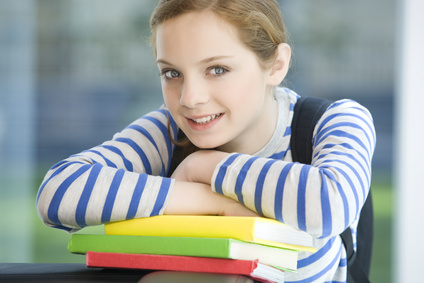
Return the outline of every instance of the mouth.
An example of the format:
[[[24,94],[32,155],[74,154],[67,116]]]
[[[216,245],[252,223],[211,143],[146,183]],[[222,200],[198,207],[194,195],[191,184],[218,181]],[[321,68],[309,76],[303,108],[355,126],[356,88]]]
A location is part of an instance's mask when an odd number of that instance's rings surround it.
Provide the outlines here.
[[[190,118],[188,119],[192,121],[196,124],[200,125],[209,123],[214,120],[217,119],[223,115],[223,113],[218,113],[220,114],[216,114],[207,116],[200,118]]]

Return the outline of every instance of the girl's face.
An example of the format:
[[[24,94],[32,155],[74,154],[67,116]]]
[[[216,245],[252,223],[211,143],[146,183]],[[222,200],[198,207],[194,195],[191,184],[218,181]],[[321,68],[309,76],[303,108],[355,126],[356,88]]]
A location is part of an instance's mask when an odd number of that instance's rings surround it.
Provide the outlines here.
[[[193,144],[200,148],[206,149],[213,148],[228,152],[253,153],[262,148],[270,139],[274,131],[277,118],[277,104],[271,92],[274,84],[270,82],[271,70],[265,70],[260,66],[257,56],[239,40],[237,28],[210,12],[198,13],[192,12],[180,16],[165,22],[158,27],[156,37],[157,62],[162,77],[161,81],[164,99],[167,106],[176,122]]]

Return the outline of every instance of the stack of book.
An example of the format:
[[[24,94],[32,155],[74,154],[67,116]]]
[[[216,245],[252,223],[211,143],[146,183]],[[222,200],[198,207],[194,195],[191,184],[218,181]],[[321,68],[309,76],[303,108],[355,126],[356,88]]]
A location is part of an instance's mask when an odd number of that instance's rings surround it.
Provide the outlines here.
[[[73,253],[85,254],[87,267],[124,268],[197,272],[246,275],[263,282],[284,282],[284,271],[295,272],[297,269],[298,251],[316,252],[313,246],[313,239],[309,234],[292,228],[275,220],[258,217],[188,216],[168,215],[149,217],[105,224],[105,235],[87,234],[76,234],[72,235],[68,245],[68,250]]]

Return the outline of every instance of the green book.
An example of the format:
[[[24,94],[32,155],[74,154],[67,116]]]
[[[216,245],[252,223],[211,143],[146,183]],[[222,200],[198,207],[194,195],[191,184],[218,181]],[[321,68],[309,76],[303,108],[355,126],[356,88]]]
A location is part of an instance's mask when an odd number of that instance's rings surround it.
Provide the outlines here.
[[[113,253],[147,254],[189,256],[219,258],[247,260],[254,260],[258,259],[260,263],[271,265],[281,269],[295,271],[297,267],[298,252],[294,250],[285,249],[241,241],[232,239],[218,238],[200,238],[178,237],[135,236],[115,235],[73,234],[68,244],[68,250],[73,253],[85,254],[87,251]]]

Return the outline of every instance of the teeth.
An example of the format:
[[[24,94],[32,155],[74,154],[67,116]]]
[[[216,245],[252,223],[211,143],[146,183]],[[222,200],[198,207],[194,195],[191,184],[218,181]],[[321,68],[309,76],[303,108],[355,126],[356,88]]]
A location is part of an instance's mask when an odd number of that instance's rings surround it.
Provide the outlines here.
[[[191,119],[198,124],[204,124],[209,122],[219,117],[220,116],[222,115],[220,114],[214,114],[216,115],[206,116],[208,117],[203,117],[199,119]]]

